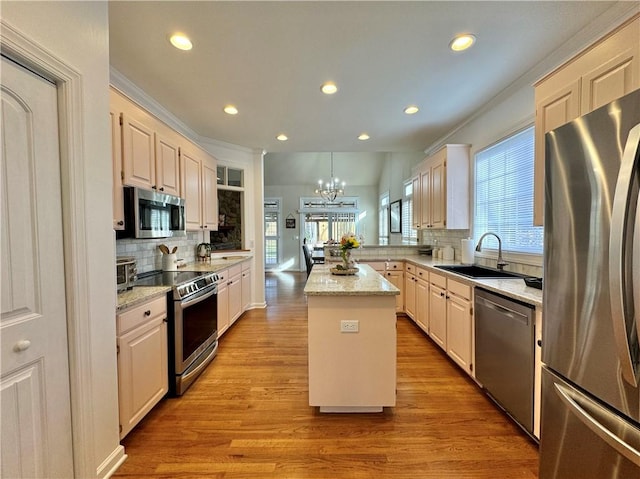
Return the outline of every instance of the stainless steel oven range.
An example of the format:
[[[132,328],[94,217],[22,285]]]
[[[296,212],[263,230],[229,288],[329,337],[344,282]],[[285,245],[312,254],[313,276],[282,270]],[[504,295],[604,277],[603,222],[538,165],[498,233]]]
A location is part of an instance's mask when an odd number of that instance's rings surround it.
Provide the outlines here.
[[[140,275],[136,285],[160,285],[173,286],[168,296],[169,306],[169,321],[168,326],[169,342],[169,394],[175,396],[181,396],[215,357],[218,345],[217,328],[217,285],[218,275],[214,273],[180,271],[176,272],[153,272]]]

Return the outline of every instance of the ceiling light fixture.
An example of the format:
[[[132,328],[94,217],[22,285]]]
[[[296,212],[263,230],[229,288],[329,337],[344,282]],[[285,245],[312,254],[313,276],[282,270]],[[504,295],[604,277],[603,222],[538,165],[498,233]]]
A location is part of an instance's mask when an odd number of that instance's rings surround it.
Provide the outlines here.
[[[233,105],[228,105],[223,108],[224,112],[230,115],[234,115],[238,114],[238,109]]]
[[[419,110],[419,108],[418,107],[414,105],[409,105],[411,106],[408,106],[403,110],[405,114],[410,115],[412,115],[418,112]]]
[[[467,49],[471,47],[475,43],[476,39],[475,35],[469,34],[462,34],[456,36],[449,44],[450,49],[454,51],[462,51]]]
[[[193,45],[189,38],[185,35],[180,33],[175,34],[171,35],[170,40],[171,44],[178,49],[187,51],[192,49]]]
[[[280,134],[275,138],[279,141],[287,141],[288,139],[288,137],[284,134]]]
[[[326,201],[332,202],[339,196],[344,194],[345,181],[340,183],[339,178],[334,178],[333,167],[333,154],[331,151],[331,179],[327,182],[323,182],[323,180],[318,180],[318,187],[314,192],[319,195]]]
[[[359,140],[364,141],[370,139],[370,136],[366,133],[361,133],[358,137]]]
[[[335,83],[331,82],[325,82],[321,87],[321,91],[326,94],[329,95],[336,93],[338,89]]]

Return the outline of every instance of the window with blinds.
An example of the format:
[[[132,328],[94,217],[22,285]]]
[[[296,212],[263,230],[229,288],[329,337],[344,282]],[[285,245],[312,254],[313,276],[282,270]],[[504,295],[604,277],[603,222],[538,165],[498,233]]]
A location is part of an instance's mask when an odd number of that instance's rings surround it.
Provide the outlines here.
[[[543,247],[543,227],[533,226],[534,147],[534,130],[533,125],[475,154],[475,197],[474,236],[477,243],[482,234],[491,231],[500,236],[503,250],[522,253],[541,254]],[[494,237],[490,236],[483,241],[483,247],[498,249],[498,243]]]
[[[389,193],[387,192],[380,196],[379,213],[379,245],[388,245],[389,239]]]
[[[280,235],[280,199],[265,198],[264,203],[264,221],[265,243],[265,268],[271,268],[279,265]]]
[[[413,208],[413,182],[410,180],[404,183],[404,192],[402,206],[402,240],[403,244],[417,244],[417,230],[412,228]]]

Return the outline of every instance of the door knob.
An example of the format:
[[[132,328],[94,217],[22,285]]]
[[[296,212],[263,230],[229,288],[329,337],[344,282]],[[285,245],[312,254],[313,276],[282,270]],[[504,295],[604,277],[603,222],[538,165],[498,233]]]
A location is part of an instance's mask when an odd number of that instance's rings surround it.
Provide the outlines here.
[[[27,350],[31,345],[31,341],[25,339],[19,341],[15,344],[13,348],[15,352],[19,352]]]

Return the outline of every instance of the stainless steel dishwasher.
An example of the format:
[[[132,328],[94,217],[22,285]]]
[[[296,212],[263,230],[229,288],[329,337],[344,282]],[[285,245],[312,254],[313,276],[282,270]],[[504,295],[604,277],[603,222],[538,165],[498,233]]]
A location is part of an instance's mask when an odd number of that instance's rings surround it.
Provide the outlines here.
[[[534,364],[534,321],[535,315],[533,306],[476,287],[475,293],[476,378],[490,397],[533,437]]]

